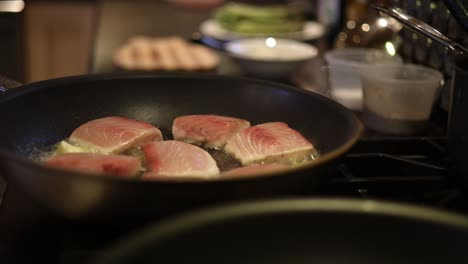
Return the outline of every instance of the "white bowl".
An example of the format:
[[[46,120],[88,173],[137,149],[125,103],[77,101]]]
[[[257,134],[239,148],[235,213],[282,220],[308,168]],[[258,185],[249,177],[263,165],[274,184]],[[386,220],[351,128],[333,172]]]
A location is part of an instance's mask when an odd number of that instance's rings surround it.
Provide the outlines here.
[[[281,79],[286,79],[303,63],[316,57],[318,52],[315,46],[294,40],[271,38],[249,38],[232,41],[225,45],[225,49],[230,56],[239,66],[245,74],[257,77],[276,80]]]

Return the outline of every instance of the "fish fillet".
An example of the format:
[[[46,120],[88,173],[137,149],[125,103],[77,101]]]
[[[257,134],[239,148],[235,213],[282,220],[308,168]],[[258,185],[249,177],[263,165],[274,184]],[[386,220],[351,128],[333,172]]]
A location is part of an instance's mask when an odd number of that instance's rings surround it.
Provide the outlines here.
[[[176,177],[191,178],[212,178],[219,175],[219,170],[215,161],[208,152],[194,145],[179,141],[170,140],[168,141],[164,141],[147,143],[142,146],[148,171],[142,177],[146,179],[152,179]]]
[[[105,174],[123,176],[129,177],[137,175],[141,168],[141,161],[136,157],[121,155],[110,155],[91,153],[67,153],[69,154],[56,155],[47,160],[45,164],[51,167],[70,170],[87,173],[96,174]]]
[[[129,149],[150,141],[158,141],[162,140],[162,135],[159,129],[147,123],[122,117],[112,116],[93,120],[86,123],[74,130],[69,139],[71,143],[75,144],[92,152],[107,154],[115,154],[123,152]]]
[[[297,131],[289,127],[286,123],[280,122],[271,122],[250,127],[240,131],[229,139],[224,149],[227,153],[231,154],[245,165],[260,162],[298,162],[305,159],[309,155],[314,152],[314,146],[308,141]]]
[[[222,148],[226,143],[227,139],[239,131],[250,126],[249,121],[225,116],[211,115],[189,115],[185,116],[181,116],[175,119],[172,128],[173,135],[176,140],[202,145],[215,148]]]

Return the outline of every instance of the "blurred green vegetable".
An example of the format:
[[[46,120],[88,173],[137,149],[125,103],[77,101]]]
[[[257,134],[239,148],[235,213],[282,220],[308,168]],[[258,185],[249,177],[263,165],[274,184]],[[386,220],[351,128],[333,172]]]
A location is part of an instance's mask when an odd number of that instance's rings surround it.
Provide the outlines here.
[[[228,3],[216,11],[214,16],[217,22],[225,29],[233,32],[245,34],[266,33],[282,33],[293,32],[302,30],[304,22],[301,15],[285,6],[259,6],[237,3]]]

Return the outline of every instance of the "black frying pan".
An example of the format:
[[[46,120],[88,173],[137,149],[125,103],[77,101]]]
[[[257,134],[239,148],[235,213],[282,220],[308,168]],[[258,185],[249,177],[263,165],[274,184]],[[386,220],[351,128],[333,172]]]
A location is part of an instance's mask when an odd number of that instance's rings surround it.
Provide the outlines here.
[[[352,112],[331,100],[320,95],[280,84],[239,78],[190,74],[182,75],[120,74],[71,77],[51,80],[26,85],[7,92],[0,98],[1,127],[0,132],[0,173],[26,193],[43,204],[61,214],[74,219],[99,220],[111,218],[115,221],[131,218],[136,218],[230,200],[272,196],[300,192],[305,189],[312,190],[321,186],[327,179],[332,163],[356,142],[362,130],[361,124]],[[255,124],[271,121],[284,121],[311,141],[321,153],[321,157],[310,164],[284,173],[274,173],[258,177],[254,175],[240,179],[230,178],[206,181],[164,181],[146,182],[102,176],[93,176],[47,168],[29,160],[32,154],[46,150],[52,145],[68,136],[78,126],[92,119],[113,115],[123,116],[148,122],[168,132],[175,117],[187,114],[217,114],[243,118]]]
[[[144,229],[107,250],[94,263],[104,264],[149,263],[161,263],[248,264],[282,264],[286,263],[305,264],[449,264],[468,263],[468,217],[426,208],[376,201],[333,199],[297,199],[238,204],[191,213]]]

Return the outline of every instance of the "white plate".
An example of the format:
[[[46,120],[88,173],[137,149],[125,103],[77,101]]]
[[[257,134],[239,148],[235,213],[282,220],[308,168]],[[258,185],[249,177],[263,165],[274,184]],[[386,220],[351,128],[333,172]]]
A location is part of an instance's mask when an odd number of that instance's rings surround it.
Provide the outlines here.
[[[215,39],[227,41],[244,37],[255,37],[268,36],[294,39],[302,41],[307,41],[317,39],[321,37],[325,32],[324,27],[320,24],[316,22],[310,21],[306,22],[302,31],[286,33],[272,34],[239,34],[234,32],[228,31],[221,27],[218,22],[213,19],[209,19],[201,23],[200,28],[200,32],[204,35]]]

